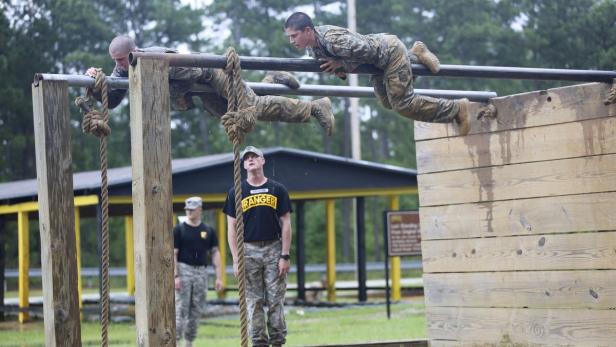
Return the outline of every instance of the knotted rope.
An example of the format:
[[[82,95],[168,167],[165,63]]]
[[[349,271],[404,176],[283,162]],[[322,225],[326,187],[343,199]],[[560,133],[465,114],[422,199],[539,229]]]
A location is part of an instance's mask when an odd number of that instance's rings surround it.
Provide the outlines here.
[[[604,101],[604,105],[608,105],[616,103],[616,79],[614,79],[611,87],[605,100]]]
[[[87,89],[87,98],[79,97],[75,100],[75,104],[83,110],[82,131],[94,135],[100,139],[101,194],[102,218],[102,233],[101,237],[102,247],[101,261],[102,281],[101,306],[101,346],[108,347],[109,305],[109,235],[108,202],[107,147],[107,136],[112,132],[108,124],[109,117],[108,102],[108,88],[105,74],[101,69],[97,69],[97,73],[94,87]],[[95,94],[101,94],[102,98],[102,113],[92,108],[91,100]]]
[[[236,235],[238,255],[238,276],[239,298],[241,329],[241,347],[248,347],[248,321],[246,303],[246,294],[244,248],[244,230],[243,213],[241,205],[241,175],[240,166],[241,162],[240,153],[240,145],[243,141],[246,134],[253,130],[256,122],[256,109],[254,106],[250,107],[246,107],[246,93],[241,77],[241,73],[240,60],[234,48],[230,47],[226,53],[227,62],[224,70],[227,75],[227,87],[225,91],[227,96],[228,104],[227,112],[221,119],[223,125],[228,136],[233,143],[234,163],[234,180],[235,200],[236,222]]]

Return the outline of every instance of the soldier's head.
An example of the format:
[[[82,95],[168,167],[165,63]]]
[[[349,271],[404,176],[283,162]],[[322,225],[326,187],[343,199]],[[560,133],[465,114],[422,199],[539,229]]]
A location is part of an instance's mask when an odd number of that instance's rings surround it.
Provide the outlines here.
[[[316,36],[313,22],[309,16],[302,12],[296,12],[287,18],[284,29],[290,43],[299,50],[303,50],[308,47],[312,47],[316,45]]]
[[[129,61],[128,60],[128,55],[137,49],[136,45],[133,39],[128,36],[122,35],[121,36],[117,36],[110,42],[109,47],[109,53],[111,57],[116,63],[120,67],[125,70],[128,70]]]
[[[186,215],[191,222],[196,222],[200,221],[202,213],[202,198],[197,196],[191,197],[185,200],[185,209]]]
[[[241,157],[243,161],[243,165],[245,170],[249,172],[258,172],[262,173],[265,162],[264,156],[262,151],[257,148],[253,146],[247,146],[241,153]]]

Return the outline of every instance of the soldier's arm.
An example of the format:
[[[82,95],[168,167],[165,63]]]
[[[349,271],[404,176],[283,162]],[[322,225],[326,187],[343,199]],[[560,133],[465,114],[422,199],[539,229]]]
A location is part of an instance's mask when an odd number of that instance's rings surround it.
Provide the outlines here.
[[[215,287],[218,292],[222,289],[222,278],[223,270],[221,267],[221,258],[220,253],[218,247],[214,247],[213,249],[212,247],[212,264],[214,265],[216,273],[216,280]]]
[[[127,92],[127,89],[109,89],[108,92],[108,106],[110,110],[118,106],[124,98]],[[124,71],[118,68],[117,64],[112,71],[111,77],[128,77],[128,71]],[[101,93],[94,93],[93,96],[97,101],[102,102],[102,97]],[[91,67],[86,74],[90,75]]]
[[[238,261],[237,243],[236,236],[236,218],[229,216],[227,216],[227,239],[234,263]]]
[[[337,57],[342,66],[346,72],[353,72],[360,64],[375,64],[375,61],[371,61],[370,57],[373,49],[367,41],[358,36],[350,34],[343,34],[335,32],[325,34],[325,39],[329,44],[330,52]]]
[[[288,212],[283,215],[280,218],[282,230],[282,254],[290,254],[290,250],[292,234],[291,221],[290,215],[292,213]]]

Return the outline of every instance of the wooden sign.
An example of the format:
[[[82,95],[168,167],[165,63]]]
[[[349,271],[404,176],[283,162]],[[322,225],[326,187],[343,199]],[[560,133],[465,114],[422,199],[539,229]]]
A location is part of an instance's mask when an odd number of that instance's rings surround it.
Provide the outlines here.
[[[417,211],[391,211],[386,214],[388,252],[389,256],[400,256],[421,255],[421,239],[419,219],[419,215]]]

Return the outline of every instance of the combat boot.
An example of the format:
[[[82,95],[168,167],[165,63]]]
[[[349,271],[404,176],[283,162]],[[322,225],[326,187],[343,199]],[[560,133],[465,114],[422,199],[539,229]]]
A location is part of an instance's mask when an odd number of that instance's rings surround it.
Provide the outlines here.
[[[410,52],[416,56],[420,63],[427,67],[434,75],[440,71],[440,62],[438,58],[432,53],[422,41],[416,41],[410,50]]]
[[[293,89],[297,89],[301,86],[299,82],[294,75],[288,72],[284,71],[269,71],[263,79],[262,82],[267,83],[282,84],[287,86]]]
[[[458,100],[459,109],[458,113],[454,119],[457,124],[458,124],[459,128],[459,133],[461,136],[465,136],[469,133],[470,127],[470,103],[467,98],[463,98]]]
[[[311,108],[310,115],[317,119],[321,127],[325,130],[327,135],[330,136],[334,133],[335,127],[335,120],[333,115],[331,102],[329,98],[325,97],[317,100],[311,101]]]

